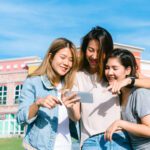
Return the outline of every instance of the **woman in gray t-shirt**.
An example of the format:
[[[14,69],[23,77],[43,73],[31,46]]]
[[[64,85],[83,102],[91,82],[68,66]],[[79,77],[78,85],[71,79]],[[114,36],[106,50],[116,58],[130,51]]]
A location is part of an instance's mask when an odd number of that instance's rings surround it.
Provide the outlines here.
[[[106,130],[105,134],[105,138],[108,140],[112,140],[112,134],[117,130],[121,128],[122,130],[126,130],[128,133],[131,140],[131,142],[133,149],[138,150],[149,150],[150,148],[150,96],[150,91],[149,89],[130,87],[132,86],[126,86],[121,89],[120,99],[122,118],[124,120],[117,120],[111,124],[111,126]],[[115,80],[119,81],[129,76],[132,76],[132,84],[134,84],[134,79],[138,77],[136,76],[137,66],[135,58],[132,53],[127,50],[123,49],[115,49],[108,57],[106,60],[105,75],[110,85]]]

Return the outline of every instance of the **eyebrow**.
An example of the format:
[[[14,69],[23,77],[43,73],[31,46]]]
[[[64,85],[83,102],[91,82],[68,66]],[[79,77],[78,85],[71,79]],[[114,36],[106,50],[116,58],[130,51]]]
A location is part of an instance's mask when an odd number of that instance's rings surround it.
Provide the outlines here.
[[[59,54],[67,57],[69,55],[65,54]],[[68,58],[73,58],[73,56],[72,56]]]
[[[86,47],[89,48],[94,49],[94,48],[90,46]]]

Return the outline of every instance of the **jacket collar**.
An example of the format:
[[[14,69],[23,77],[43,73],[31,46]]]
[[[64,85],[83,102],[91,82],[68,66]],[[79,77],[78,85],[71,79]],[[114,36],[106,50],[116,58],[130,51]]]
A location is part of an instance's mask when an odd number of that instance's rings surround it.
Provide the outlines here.
[[[42,82],[47,89],[51,89],[55,88],[51,83],[48,78],[47,75],[42,75],[40,76],[42,81]]]

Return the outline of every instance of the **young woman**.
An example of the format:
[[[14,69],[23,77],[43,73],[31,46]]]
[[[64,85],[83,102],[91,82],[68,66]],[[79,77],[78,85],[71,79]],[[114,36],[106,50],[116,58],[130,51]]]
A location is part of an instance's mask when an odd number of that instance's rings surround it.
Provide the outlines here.
[[[80,91],[89,92],[93,94],[93,103],[78,103],[78,102],[73,105],[71,109],[68,109],[70,117],[78,121],[81,117],[81,144],[82,150],[90,150],[92,149],[97,150],[104,149],[108,149],[112,148],[122,150],[126,149],[130,149],[130,145],[126,137],[126,133],[122,132],[118,132],[111,142],[104,140],[104,133],[110,124],[116,120],[120,118],[120,106],[118,96],[111,93],[118,93],[122,87],[132,83],[133,84],[132,79],[130,77],[118,82],[113,82],[108,88],[106,83],[103,76],[104,69],[105,59],[108,54],[112,52],[113,48],[113,41],[111,36],[109,32],[105,29],[101,27],[95,27],[88,33],[84,36],[82,41],[81,48],[81,61],[80,70],[77,74],[76,78],[76,82],[72,90],[76,91]],[[134,85],[137,86],[150,87],[150,79],[135,79]],[[81,110],[81,115],[79,114]],[[119,140],[122,138],[123,140]]]
[[[71,139],[69,129],[69,121],[66,107],[67,108],[71,107],[74,102],[78,101],[78,99],[74,98],[73,101],[69,101],[64,105],[61,101],[61,89],[68,89],[72,87],[77,67],[76,49],[72,42],[67,39],[63,38],[59,38],[54,40],[49,48],[47,53],[42,63],[39,67],[33,74],[29,75],[23,86],[22,92],[21,92],[19,108],[17,115],[17,120],[19,124],[23,124],[27,125],[27,128],[24,140],[24,145],[25,149],[29,150],[33,149],[46,150],[61,150],[59,149],[67,150],[71,150]],[[75,93],[72,97],[75,97]]]
[[[134,150],[149,150],[150,148],[150,100],[149,95],[150,97],[150,90],[148,89],[131,87],[127,86],[122,88],[121,89],[120,99],[122,118],[124,120],[118,120],[114,121],[110,127],[106,130],[105,135],[106,139],[111,140],[112,140],[113,133],[120,128],[128,132],[130,137],[132,146]],[[115,49],[108,57],[106,61],[105,74],[109,84],[115,80],[119,81],[124,79],[129,76],[137,78],[137,66],[135,58],[132,53],[127,50],[121,49]]]

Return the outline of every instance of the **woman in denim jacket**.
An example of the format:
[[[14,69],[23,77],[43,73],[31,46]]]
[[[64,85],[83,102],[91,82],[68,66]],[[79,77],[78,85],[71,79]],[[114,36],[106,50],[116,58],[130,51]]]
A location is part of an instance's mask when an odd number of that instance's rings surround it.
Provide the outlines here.
[[[19,109],[17,115],[17,120],[19,124],[23,124],[27,125],[26,133],[23,144],[26,150],[32,149],[45,150],[58,150],[62,149],[69,150],[71,149],[71,138],[69,130],[69,120],[67,110],[71,109],[75,102],[79,100],[75,93],[70,97],[65,99],[62,104],[61,97],[61,91],[64,89],[69,89],[72,87],[77,67],[76,49],[73,43],[67,39],[63,38],[55,39],[49,48],[47,53],[43,61],[36,71],[30,75],[28,77],[25,82],[21,93],[20,100]]]

